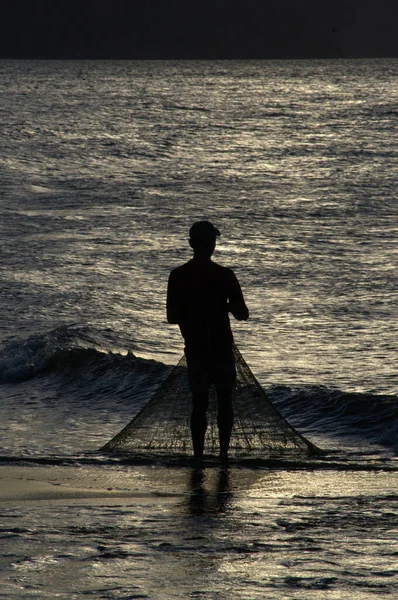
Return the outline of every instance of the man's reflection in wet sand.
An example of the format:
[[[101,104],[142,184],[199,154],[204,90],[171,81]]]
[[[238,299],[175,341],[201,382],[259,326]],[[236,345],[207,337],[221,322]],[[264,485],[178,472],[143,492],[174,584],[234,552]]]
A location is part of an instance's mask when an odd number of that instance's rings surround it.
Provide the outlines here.
[[[227,511],[228,507],[232,500],[233,494],[230,488],[230,474],[228,468],[222,468],[218,469],[215,489],[210,490],[206,488],[205,484],[206,476],[204,469],[196,468],[192,470],[189,482],[190,491],[189,502],[189,512],[194,515],[198,515],[208,513],[223,513]]]

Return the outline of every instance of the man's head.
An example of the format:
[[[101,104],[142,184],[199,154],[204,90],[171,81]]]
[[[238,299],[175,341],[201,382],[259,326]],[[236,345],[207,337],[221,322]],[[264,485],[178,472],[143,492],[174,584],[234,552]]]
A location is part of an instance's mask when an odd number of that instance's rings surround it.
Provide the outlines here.
[[[190,237],[189,242],[196,255],[206,256],[210,257],[214,250],[216,243],[216,238],[221,235],[219,230],[211,223],[208,221],[204,220],[193,223],[189,231]]]

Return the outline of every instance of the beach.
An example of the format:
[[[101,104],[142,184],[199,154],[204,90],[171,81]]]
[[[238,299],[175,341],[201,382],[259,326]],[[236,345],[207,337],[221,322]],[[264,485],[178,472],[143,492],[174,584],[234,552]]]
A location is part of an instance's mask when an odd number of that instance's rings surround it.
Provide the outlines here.
[[[397,551],[398,497],[391,489],[391,483],[398,484],[398,475],[382,471],[312,470],[206,469],[202,471],[155,466],[87,469],[80,467],[19,467],[0,467],[1,487],[2,537],[7,543],[7,555],[2,558],[3,582],[1,596],[29,598],[38,593],[43,597],[78,598],[86,594],[96,598],[291,598],[344,598],[393,597],[398,588],[397,570],[392,558]]]
[[[0,316],[0,598],[5,600],[158,599],[253,600],[385,600],[398,597],[398,515],[397,288],[397,59],[210,61],[0,60],[1,127],[0,136]],[[99,451],[141,412],[184,353],[179,327],[167,324],[165,306],[169,272],[192,258],[187,235],[193,221],[208,219],[221,231],[213,260],[235,271],[251,314],[248,322],[231,321],[235,343],[263,391],[263,401],[273,405],[294,431],[325,452],[321,455],[278,456],[272,420],[266,427],[253,417],[253,427],[266,443],[253,461],[232,458],[227,469],[210,457],[200,469],[190,463],[189,433],[184,462],[164,454],[160,460],[149,446],[144,454]],[[169,431],[162,416],[175,410],[156,403],[157,432],[167,448]],[[179,399],[189,413],[189,393]],[[151,419],[147,419],[147,439],[151,440]]]

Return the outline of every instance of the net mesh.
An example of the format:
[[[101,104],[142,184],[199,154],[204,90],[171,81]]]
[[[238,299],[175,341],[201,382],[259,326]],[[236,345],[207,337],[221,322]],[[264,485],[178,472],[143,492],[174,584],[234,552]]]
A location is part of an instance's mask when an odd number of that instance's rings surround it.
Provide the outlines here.
[[[188,382],[186,360],[184,355],[179,362],[142,410],[138,413],[128,425],[100,450],[107,451],[152,455],[171,455],[192,456],[193,450],[190,431],[191,395]],[[236,386],[233,393],[234,424],[231,436],[229,455],[233,457],[267,457],[289,453],[300,454],[308,454],[317,453],[318,449],[287,422],[272,403],[248,366],[238,349],[234,345],[234,352],[237,375]],[[209,393],[208,425],[205,441],[205,454],[219,454],[219,445],[217,419],[217,401],[214,386]]]

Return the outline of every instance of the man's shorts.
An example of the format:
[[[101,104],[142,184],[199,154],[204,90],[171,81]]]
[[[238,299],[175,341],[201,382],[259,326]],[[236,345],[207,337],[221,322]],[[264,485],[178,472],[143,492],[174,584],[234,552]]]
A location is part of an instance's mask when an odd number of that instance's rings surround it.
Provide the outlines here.
[[[185,348],[188,370],[188,377],[190,389],[193,394],[203,394],[207,393],[211,384],[215,384],[216,390],[231,392],[235,384],[236,378],[236,371],[234,358],[232,348],[222,352],[215,353],[205,356]]]

